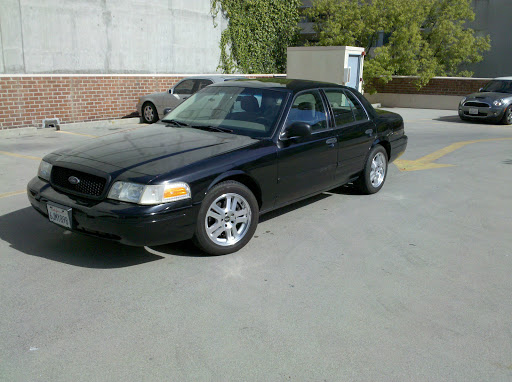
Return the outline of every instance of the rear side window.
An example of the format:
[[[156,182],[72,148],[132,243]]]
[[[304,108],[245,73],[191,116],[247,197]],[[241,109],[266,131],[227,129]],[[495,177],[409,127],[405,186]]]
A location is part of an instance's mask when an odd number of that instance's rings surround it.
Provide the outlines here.
[[[286,126],[288,126],[295,122],[305,122],[310,124],[313,132],[325,129],[327,128],[327,120],[324,106],[320,94],[316,90],[299,94],[295,99],[288,116]]]
[[[368,118],[366,113],[363,107],[354,95],[341,89],[328,89],[324,91],[334,114],[335,122],[337,127],[357,121],[367,120]]]
[[[346,91],[347,96],[352,103],[351,106],[352,106],[356,122],[357,121],[368,120],[368,117],[366,112],[360,102],[355,95],[353,95],[350,91]]]
[[[353,110],[353,103],[349,100],[345,94],[342,89],[330,89],[324,91],[332,110],[334,114],[335,122],[338,127],[355,121]]]

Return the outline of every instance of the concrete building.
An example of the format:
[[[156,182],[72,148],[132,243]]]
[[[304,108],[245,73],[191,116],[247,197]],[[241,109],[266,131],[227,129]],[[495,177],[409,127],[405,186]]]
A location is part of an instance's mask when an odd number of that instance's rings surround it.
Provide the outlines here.
[[[468,25],[476,31],[477,35],[485,35],[489,34],[491,38],[491,50],[485,53],[483,61],[474,65],[470,66],[470,70],[474,71],[474,77],[489,77],[508,76],[512,75],[512,33],[510,23],[512,12],[512,0],[473,0],[473,5],[475,12],[475,20]]]
[[[221,32],[227,23],[219,16],[216,20],[218,27],[214,27],[209,0],[49,0],[0,0],[0,74],[77,73],[97,73],[102,74],[119,73],[213,73],[217,71],[220,53],[219,43]]]

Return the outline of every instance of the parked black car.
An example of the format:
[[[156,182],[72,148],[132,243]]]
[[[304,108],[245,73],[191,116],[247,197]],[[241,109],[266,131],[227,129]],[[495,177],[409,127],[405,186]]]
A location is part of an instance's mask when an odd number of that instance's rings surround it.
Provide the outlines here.
[[[459,117],[463,120],[485,120],[508,125],[512,124],[512,77],[500,77],[492,80],[488,83],[476,93],[471,94],[462,98],[459,104]]]
[[[343,184],[353,182],[366,194],[378,192],[383,186],[387,173],[387,165],[405,151],[407,143],[402,116],[388,112],[376,112],[364,97],[355,90],[334,84],[300,80],[268,79],[262,80],[230,81],[205,88],[180,105],[157,124],[92,140],[77,147],[57,151],[43,157],[38,175],[28,183],[28,196],[32,205],[51,221],[67,229],[132,245],[158,245],[192,238],[201,249],[212,254],[224,254],[239,250],[251,239],[258,223],[259,215]]]

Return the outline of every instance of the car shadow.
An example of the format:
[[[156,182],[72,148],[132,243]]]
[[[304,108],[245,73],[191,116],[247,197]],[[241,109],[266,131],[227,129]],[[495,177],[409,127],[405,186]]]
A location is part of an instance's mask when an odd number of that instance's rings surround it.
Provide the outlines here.
[[[7,214],[0,217],[0,239],[10,244],[11,247],[25,254],[80,267],[89,268],[108,269],[128,267],[162,259],[162,257],[148,252],[144,247],[132,247],[67,231],[47,221],[30,206]]]
[[[197,248],[190,240],[157,246],[145,247],[133,247],[106,240],[68,231],[49,222],[31,207],[27,207],[22,209],[0,216],[0,239],[9,243],[10,247],[25,254],[84,268],[109,269],[128,267],[162,259],[168,256],[197,257],[205,257],[212,256]],[[259,224],[269,220],[324,199],[336,194],[341,195],[360,195],[359,191],[351,185],[344,185],[270,212],[260,216]]]
[[[493,124],[483,120],[461,120],[459,116],[457,115],[453,115],[455,116],[443,116],[436,118],[433,119],[433,120],[442,122],[446,122],[462,124],[472,124],[489,125],[493,125]]]
[[[348,184],[330,190],[303,200],[269,212],[265,214],[260,216],[259,223],[262,223],[268,220],[272,219],[301,208],[319,201],[329,197],[334,194],[343,195],[361,195],[357,188],[350,184]]]

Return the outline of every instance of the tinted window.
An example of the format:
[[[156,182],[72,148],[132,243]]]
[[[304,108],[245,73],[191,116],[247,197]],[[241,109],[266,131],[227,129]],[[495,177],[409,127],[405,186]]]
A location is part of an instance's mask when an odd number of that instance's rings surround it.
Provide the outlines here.
[[[352,107],[355,118],[356,121],[367,120],[368,118],[366,112],[361,104],[355,95],[353,95],[350,91],[346,91],[347,97],[348,97]]]
[[[194,84],[195,86],[195,80],[185,80],[178,84],[174,89],[174,94],[181,94],[186,95],[193,94]]]
[[[298,95],[295,99],[289,113],[286,124],[288,126],[295,122],[305,122],[311,125],[312,131],[318,131],[327,128],[327,122],[325,110],[320,94],[316,91],[306,92]]]
[[[339,89],[332,89],[328,90],[324,90],[334,115],[336,126],[341,126],[345,124],[351,123],[355,121],[353,110],[353,104],[347,97],[343,90]]]

